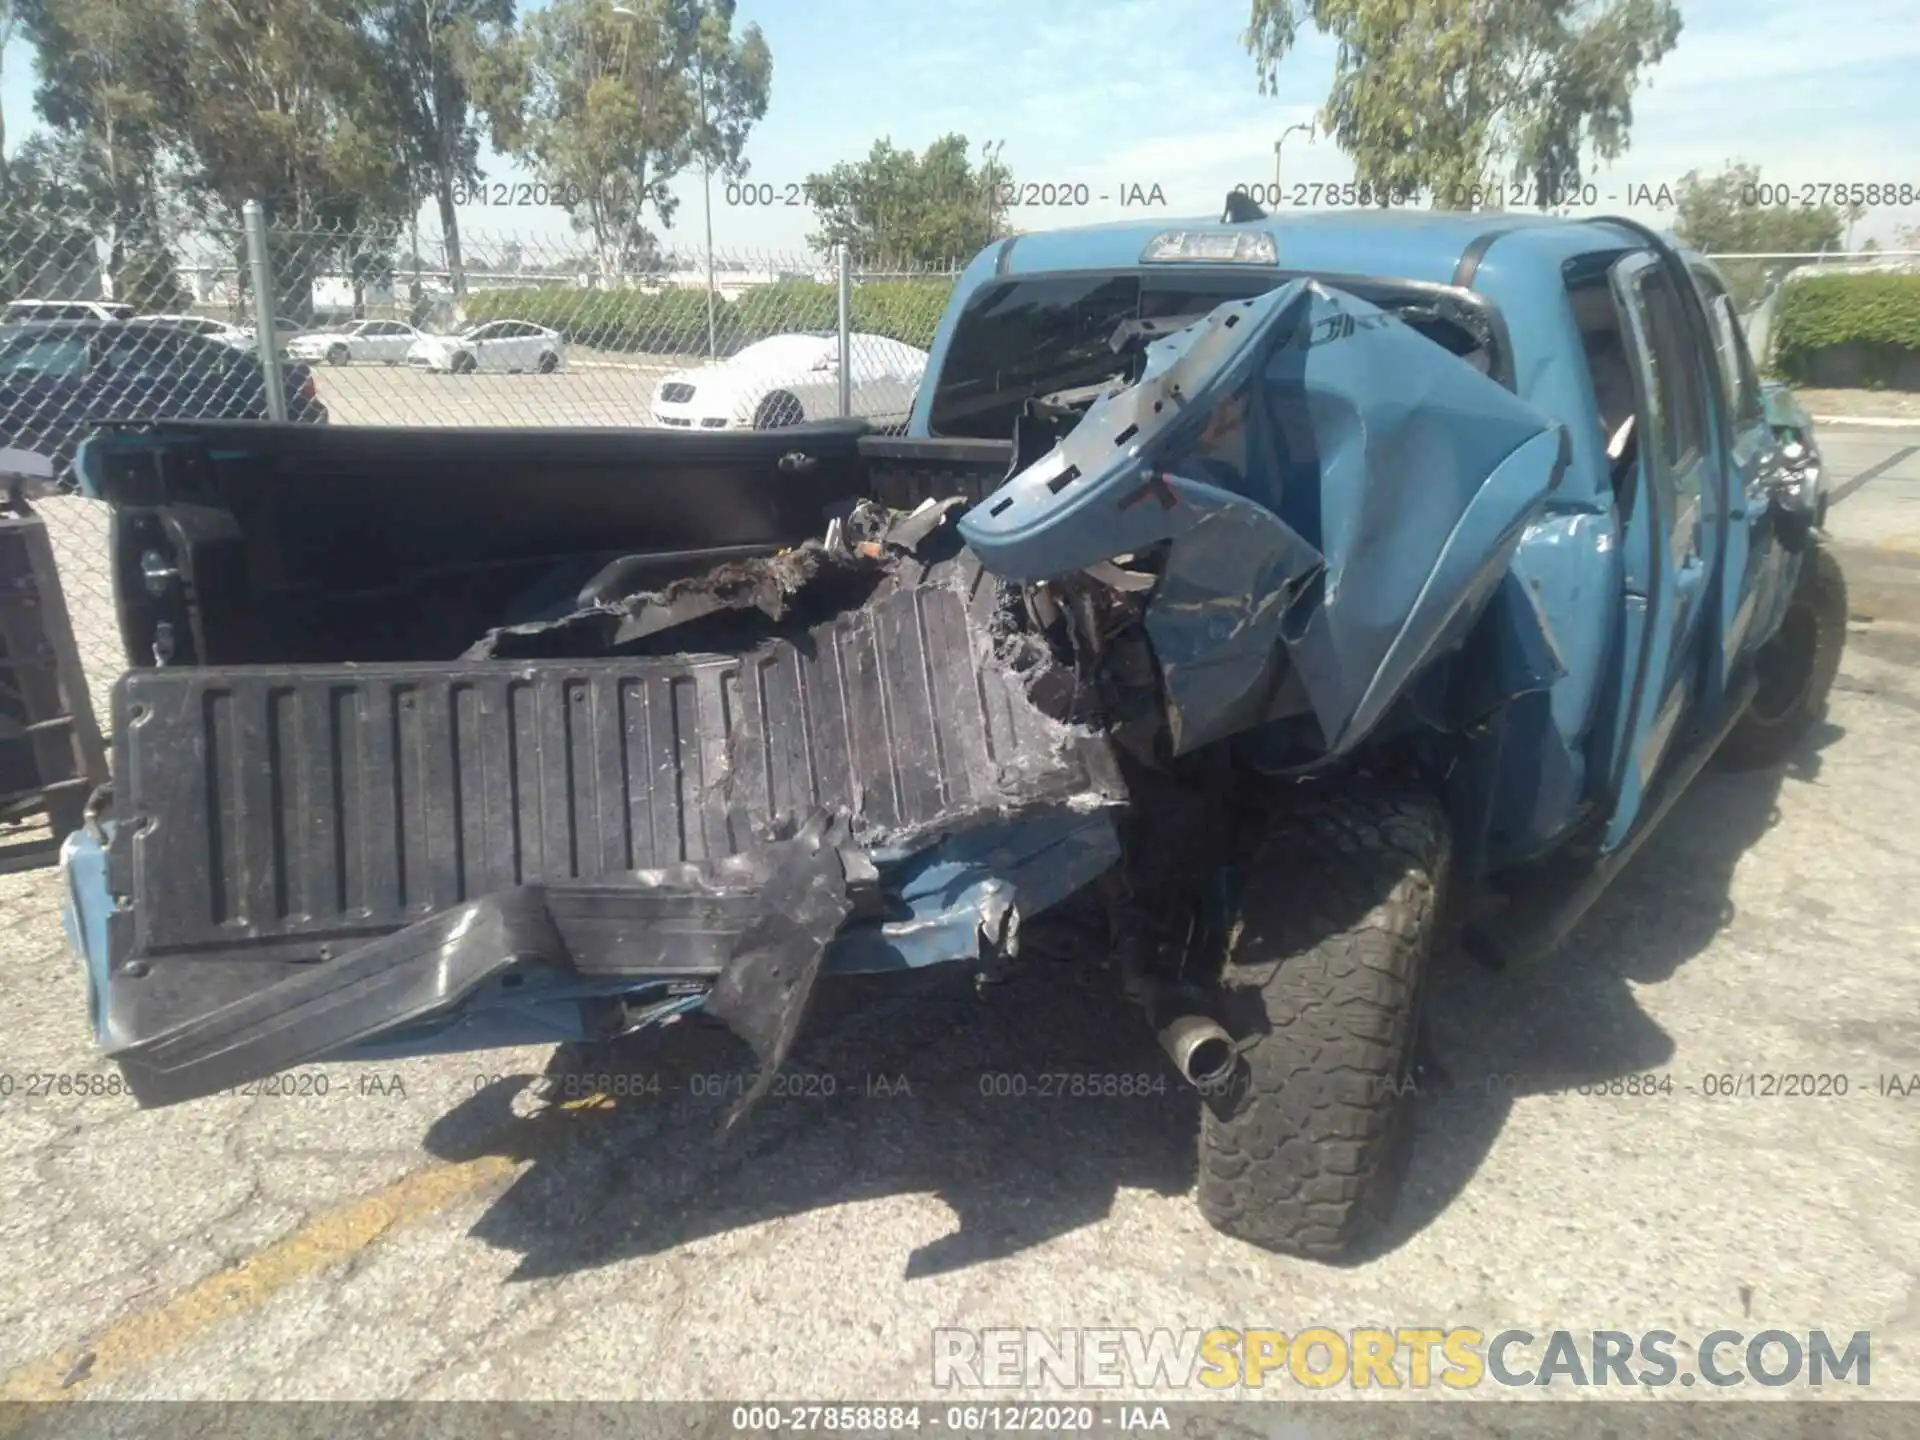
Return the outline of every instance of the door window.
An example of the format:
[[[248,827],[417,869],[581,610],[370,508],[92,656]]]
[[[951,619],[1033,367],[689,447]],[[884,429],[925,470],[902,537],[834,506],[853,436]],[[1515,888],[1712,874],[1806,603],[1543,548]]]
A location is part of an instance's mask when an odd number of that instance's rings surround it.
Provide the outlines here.
[[[1623,428],[1635,416],[1635,395],[1626,332],[1612,291],[1603,271],[1569,283],[1568,294],[1581,344],[1600,425],[1602,445],[1606,445],[1623,435]]]
[[[1719,374],[1736,431],[1764,423],[1764,409],[1759,378],[1746,343],[1744,331],[1730,298],[1716,277],[1705,270],[1695,271],[1713,323]]]
[[[1706,409],[1699,366],[1689,344],[1686,317],[1669,271],[1664,266],[1650,265],[1633,278],[1632,293],[1643,340],[1641,360],[1649,378],[1649,394],[1654,413],[1648,417],[1652,454],[1660,460],[1671,480],[1694,467],[1705,451]]]
[[[183,359],[189,337],[183,332],[172,330],[143,330],[109,331],[102,340],[98,352],[100,366],[110,373],[153,372],[168,368]]]
[[[85,372],[87,343],[84,335],[40,335],[12,342],[0,349],[0,381],[24,381],[45,378],[77,378]]]
[[[1700,518],[1707,502],[1708,384],[1718,381],[1695,347],[1682,298],[1666,266],[1649,260],[1627,272],[1625,288],[1634,335],[1634,358],[1643,378],[1646,403],[1636,422],[1641,432],[1637,447],[1670,524],[1670,546],[1676,565],[1698,551]]]

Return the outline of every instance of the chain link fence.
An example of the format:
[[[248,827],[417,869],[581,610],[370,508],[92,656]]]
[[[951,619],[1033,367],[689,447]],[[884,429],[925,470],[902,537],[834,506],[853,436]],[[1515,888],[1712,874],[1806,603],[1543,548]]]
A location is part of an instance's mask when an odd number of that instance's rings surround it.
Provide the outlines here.
[[[318,417],[337,424],[461,426],[630,426],[716,430],[767,427],[854,416],[882,430],[904,430],[956,269],[855,268],[842,257],[776,252],[654,252],[613,263],[590,242],[524,233],[463,232],[456,264],[444,245],[422,245],[402,236],[262,226],[244,256],[195,277],[214,308],[250,307],[253,292],[268,293],[284,383],[264,391],[306,398]]]
[[[268,226],[250,204],[243,218],[136,224],[79,222],[30,212],[0,215],[0,445],[39,452],[65,467],[82,437],[107,426],[177,418],[280,418],[338,425],[644,427],[724,432],[851,415],[883,431],[904,429],[959,267],[853,266],[844,256],[721,249],[612,254],[585,235],[463,230],[457,246],[401,228]],[[34,503],[47,522],[98,717],[110,718],[109,688],[123,669],[103,506],[74,495],[48,494]],[[1792,275],[1859,264],[1869,256],[1717,256],[1747,320],[1756,357],[1764,357],[1772,308]]]
[[[854,267],[841,255],[723,249],[611,256],[585,236],[465,230],[457,246],[401,228],[268,226],[251,204],[240,221],[173,218],[167,225],[46,210],[0,214],[0,446],[48,457],[63,480],[81,440],[104,429],[189,418],[285,419],[338,425],[636,427],[721,431],[853,416],[884,432],[904,430],[958,266]],[[109,720],[111,685],[124,668],[108,553],[108,514],[97,502],[39,487],[33,504],[47,523],[98,718]]]

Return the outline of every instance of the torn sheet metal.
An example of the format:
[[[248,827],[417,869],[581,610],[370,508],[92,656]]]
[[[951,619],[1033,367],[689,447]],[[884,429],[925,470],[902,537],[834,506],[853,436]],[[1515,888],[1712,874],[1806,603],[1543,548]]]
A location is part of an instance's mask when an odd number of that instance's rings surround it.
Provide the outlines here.
[[[756,1079],[731,1110],[724,1124],[731,1129],[770,1088],[795,1039],[830,944],[857,904],[850,887],[857,882],[871,890],[878,876],[869,858],[852,844],[844,819],[817,812],[755,878],[761,913],[739,938],[704,1007],[751,1046],[760,1065]]]
[[[1557,486],[1567,460],[1562,428],[1474,367],[1370,303],[1312,281],[1297,281],[1261,297],[1224,303],[1203,322],[1150,346],[1140,383],[1094,404],[1066,439],[963,517],[960,532],[990,570],[1013,581],[1037,582],[1166,544],[1170,548],[1145,623],[1161,668],[1167,715],[1176,753],[1191,751],[1284,713],[1301,696],[1329,756],[1357,746],[1428,661],[1457,641],[1504,576],[1522,532]]]
[[[584,657],[628,652],[651,637],[725,612],[753,612],[776,624],[811,604],[830,609],[860,601],[862,579],[869,590],[881,567],[874,557],[837,554],[816,541],[773,556],[725,563],[704,574],[676,582],[660,590],[601,600],[558,618],[492,629],[464,653],[466,659],[508,659]],[[598,576],[583,589],[596,590]],[[624,561],[606,567],[612,572]]]
[[[794,617],[823,618],[861,605],[874,591],[891,562],[920,553],[965,506],[959,499],[928,500],[911,512],[890,510],[865,500],[829,520],[826,537],[772,555],[729,561],[656,590],[621,594],[617,586],[624,573],[641,573],[632,558],[612,561],[581,588],[582,604],[563,616],[495,628],[465,652],[465,659],[566,658],[682,648],[682,628],[726,614],[757,616],[776,627]],[[709,648],[722,648],[731,635],[716,633],[701,636]],[[742,644],[760,638],[747,631],[739,632]]]

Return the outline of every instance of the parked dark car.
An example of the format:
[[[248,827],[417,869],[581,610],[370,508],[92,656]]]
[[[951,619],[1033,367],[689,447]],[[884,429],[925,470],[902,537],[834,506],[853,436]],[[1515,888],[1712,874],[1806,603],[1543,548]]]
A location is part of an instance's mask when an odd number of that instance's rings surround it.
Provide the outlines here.
[[[234,347],[165,321],[45,322],[0,326],[0,445],[50,455],[63,478],[80,440],[104,425],[181,418],[268,419],[266,382],[256,358]],[[289,419],[323,423],[329,418],[307,366],[287,365],[283,370]]]

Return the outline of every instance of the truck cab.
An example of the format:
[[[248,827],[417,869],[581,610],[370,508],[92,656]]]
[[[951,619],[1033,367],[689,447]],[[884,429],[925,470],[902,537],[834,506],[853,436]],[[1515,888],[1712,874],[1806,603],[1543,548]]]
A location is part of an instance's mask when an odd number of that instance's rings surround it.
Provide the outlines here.
[[[1305,278],[1373,303],[1472,365],[1563,428],[1569,452],[1563,476],[1517,548],[1512,571],[1547,618],[1564,671],[1539,701],[1509,710],[1510,741],[1539,763],[1490,800],[1477,867],[1491,872],[1541,856],[1604,810],[1603,850],[1619,845],[1640,816],[1648,787],[1687,721],[1713,708],[1752,651],[1779,626],[1792,585],[1794,546],[1775,542],[1781,525],[1795,541],[1796,515],[1816,524],[1825,502],[1796,447],[1811,438],[1778,430],[1725,283],[1707,259],[1622,222],[1373,209],[1271,217],[1118,224],[1012,237],[980,252],[960,277],[911,419],[910,434],[932,438],[1003,438],[1030,399],[1100,378],[1112,368],[1107,339],[1123,320],[1186,317]]]

